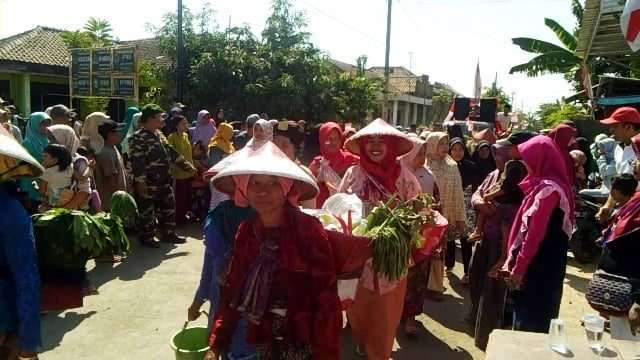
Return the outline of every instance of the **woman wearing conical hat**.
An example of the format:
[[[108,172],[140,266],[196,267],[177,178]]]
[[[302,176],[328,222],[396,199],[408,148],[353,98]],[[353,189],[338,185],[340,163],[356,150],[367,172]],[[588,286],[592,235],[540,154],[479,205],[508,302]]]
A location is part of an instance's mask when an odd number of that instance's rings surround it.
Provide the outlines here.
[[[336,265],[328,236],[318,219],[302,213],[297,207],[299,201],[313,198],[319,193],[315,180],[293,162],[273,144],[268,142],[241,161],[235,161],[216,175],[212,180],[217,189],[232,195],[237,205],[252,207],[257,213],[241,224],[236,235],[232,259],[221,294],[220,303],[214,316],[210,339],[210,350],[205,359],[217,359],[228,347],[240,318],[248,319],[247,341],[257,346],[259,357],[269,359],[340,359],[339,332],[341,327],[340,304],[337,289]]]
[[[0,126],[0,205],[4,212],[0,220],[0,357],[11,359],[21,358],[30,359],[37,357],[36,351],[41,344],[40,321],[40,282],[31,219],[20,202],[15,180],[22,177],[37,177],[45,170],[4,128]]]
[[[411,151],[415,144],[405,135],[381,119],[377,119],[348,139],[344,147],[352,153],[360,156],[360,163],[351,167],[345,174],[339,187],[339,192],[356,194],[363,202],[365,215],[381,201],[385,201],[396,195],[401,200],[408,200],[420,194],[420,184],[411,171],[400,164],[397,158]],[[360,349],[366,353],[368,359],[388,359],[391,353],[397,328],[401,319],[407,284],[406,278],[399,281],[386,281],[383,276],[374,275],[370,260],[365,267],[359,282],[354,302],[347,310],[347,315],[354,334],[360,345]]]

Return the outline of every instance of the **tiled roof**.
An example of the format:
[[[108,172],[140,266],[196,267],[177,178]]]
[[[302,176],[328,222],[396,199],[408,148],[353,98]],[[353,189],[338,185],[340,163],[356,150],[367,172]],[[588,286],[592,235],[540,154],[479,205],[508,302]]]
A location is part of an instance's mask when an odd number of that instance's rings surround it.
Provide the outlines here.
[[[389,82],[390,88],[390,92],[396,94],[402,93],[407,94],[411,94],[415,93],[419,77],[410,71],[403,67],[390,67],[390,77]],[[373,77],[384,78],[384,67],[372,67],[366,71],[366,76]]]
[[[330,64],[331,63],[335,66],[341,71],[348,73],[353,73],[357,72],[357,66],[333,59],[329,59]]]
[[[2,39],[0,39],[0,60],[4,60],[28,63],[49,65],[65,67],[69,67],[69,53],[67,48],[59,34],[64,31],[47,27],[39,26],[31,30]],[[129,46],[133,46],[137,45],[140,51],[142,60],[150,61],[161,66],[169,66],[173,63],[170,58],[163,56],[160,52],[158,40],[153,38],[118,42],[118,45]]]
[[[0,60],[4,60],[66,67],[68,66],[68,52],[66,46],[59,35],[62,30],[39,26],[31,30],[6,38],[0,40]]]

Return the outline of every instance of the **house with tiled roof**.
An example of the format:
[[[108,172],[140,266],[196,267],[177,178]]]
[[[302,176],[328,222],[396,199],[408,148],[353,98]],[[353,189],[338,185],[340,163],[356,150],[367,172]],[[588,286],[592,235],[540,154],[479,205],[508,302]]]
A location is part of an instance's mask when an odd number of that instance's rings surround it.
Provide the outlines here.
[[[28,114],[35,111],[42,111],[51,105],[60,104],[69,104],[69,69],[70,53],[60,35],[64,30],[41,26],[0,40],[0,98],[8,99],[16,105],[22,114]],[[123,41],[117,44],[125,46],[137,46],[142,60],[149,61],[161,66],[171,66],[173,61],[161,54],[158,44],[158,39],[150,39]],[[112,100],[109,105],[109,113],[117,119],[124,113],[126,105],[123,100]],[[78,105],[74,102],[74,108]]]
[[[413,124],[425,124],[429,120],[429,109],[432,105],[431,94],[431,86],[427,75],[418,76],[406,68],[400,66],[398,67],[390,67],[389,90],[387,109],[387,114],[383,114],[383,118],[388,119],[394,125],[399,125],[404,127],[408,127]],[[333,59],[329,60],[339,71],[349,73],[354,73],[358,70],[356,66]],[[385,68],[382,66],[369,67],[365,72],[366,77],[384,79],[384,72]],[[380,106],[382,107],[384,100],[382,92],[379,96]]]

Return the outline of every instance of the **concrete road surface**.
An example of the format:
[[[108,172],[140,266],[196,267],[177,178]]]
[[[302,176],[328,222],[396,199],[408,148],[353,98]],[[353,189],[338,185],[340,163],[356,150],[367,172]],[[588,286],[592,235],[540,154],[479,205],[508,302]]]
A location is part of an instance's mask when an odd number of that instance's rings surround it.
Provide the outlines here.
[[[48,360],[112,359],[161,360],[175,359],[168,341],[172,334],[181,329],[186,319],[186,314],[199,280],[204,246],[199,225],[190,225],[181,233],[190,237],[186,244],[175,246],[163,244],[161,249],[140,248],[134,241],[131,255],[119,265],[89,263],[89,277],[99,290],[99,295],[85,297],[83,307],[58,313],[50,313],[43,316],[43,332],[44,344],[41,359]],[[468,304],[465,299],[468,289],[460,284],[462,266],[458,262],[454,272],[447,275],[445,299],[442,303],[425,302],[424,313],[419,318],[424,327],[416,340],[410,340],[399,331],[392,357],[397,360],[418,360],[427,359],[450,360],[483,359],[484,353],[474,347],[471,329],[463,320],[467,312]],[[585,286],[593,271],[593,266],[579,266],[570,259],[565,285],[561,317],[568,321],[568,332],[573,333],[582,333],[579,322],[582,315],[590,310],[584,299]],[[343,330],[343,360],[359,359],[354,353],[352,340],[348,330]],[[206,320],[202,317],[196,324],[206,325]]]

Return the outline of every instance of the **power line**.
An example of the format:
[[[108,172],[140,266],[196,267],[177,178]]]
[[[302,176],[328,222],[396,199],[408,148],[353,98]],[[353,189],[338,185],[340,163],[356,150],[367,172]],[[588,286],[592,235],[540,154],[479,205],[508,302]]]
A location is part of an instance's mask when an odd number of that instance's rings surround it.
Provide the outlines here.
[[[300,1],[319,14],[339,24],[355,33],[356,33],[379,46],[385,46],[384,42],[381,41],[381,39],[374,38],[367,33],[341,20],[322,10],[309,2],[304,0],[300,0]]]

